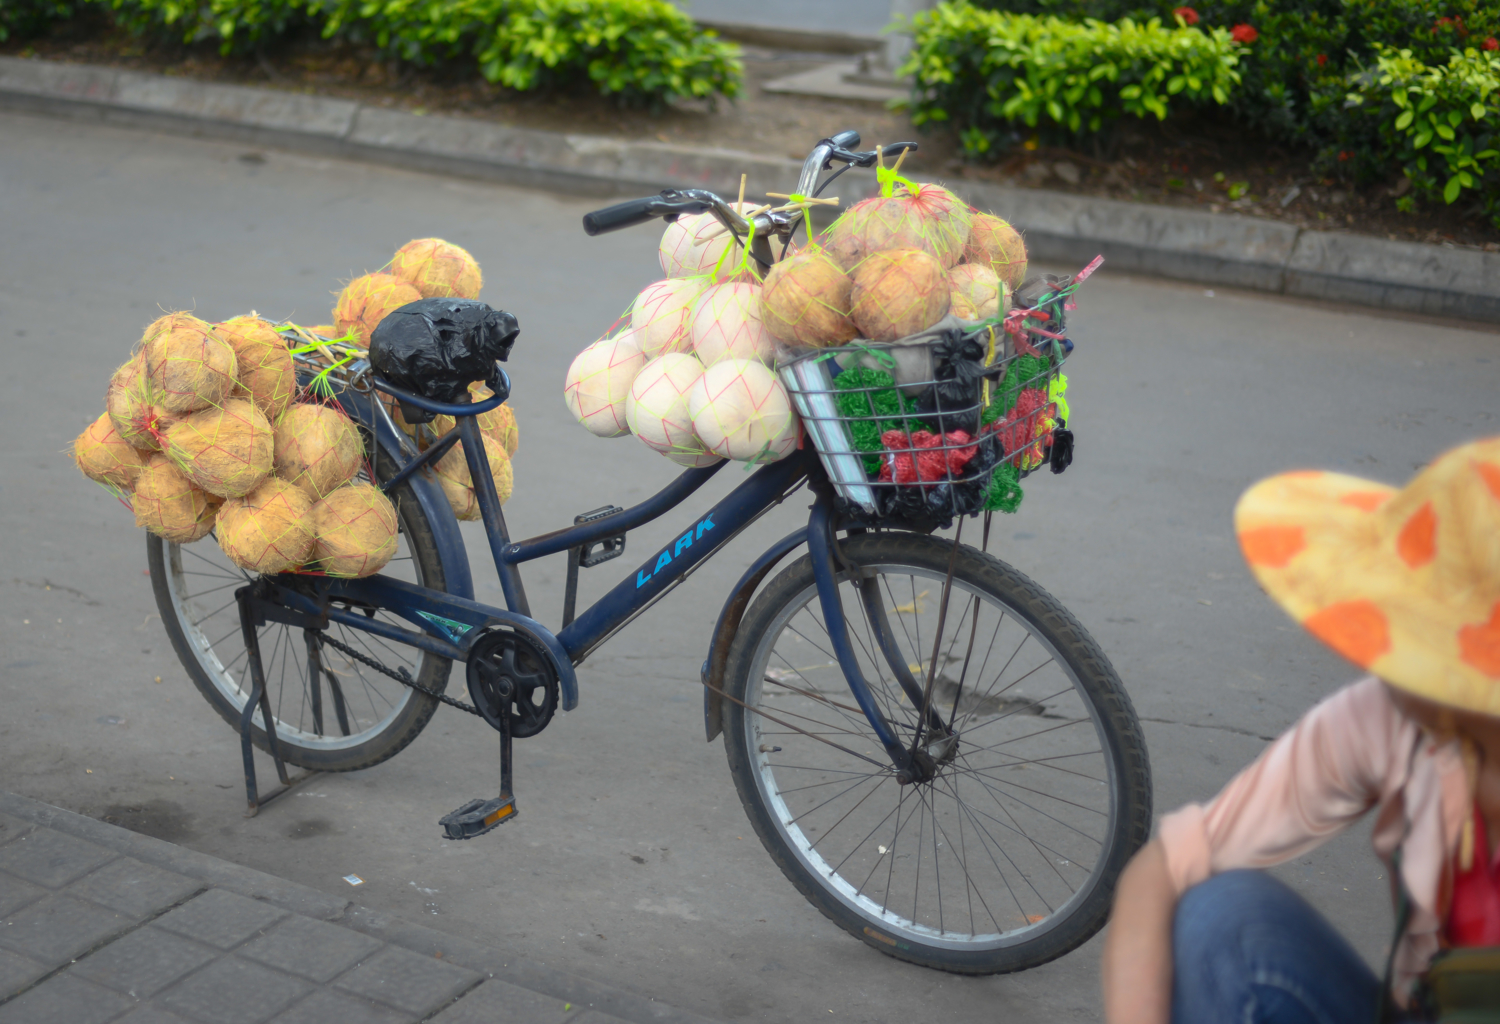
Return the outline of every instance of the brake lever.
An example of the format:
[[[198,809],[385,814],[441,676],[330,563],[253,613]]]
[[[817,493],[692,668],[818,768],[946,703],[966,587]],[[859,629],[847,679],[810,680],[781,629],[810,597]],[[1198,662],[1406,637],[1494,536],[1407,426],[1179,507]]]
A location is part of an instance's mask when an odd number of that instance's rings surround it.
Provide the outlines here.
[[[825,169],[829,167],[834,158],[856,167],[868,168],[876,165],[878,152],[888,159],[898,157],[904,151],[916,152],[919,148],[919,144],[915,142],[902,142],[884,146],[879,150],[855,152],[839,147],[833,147],[828,162],[825,162]]]

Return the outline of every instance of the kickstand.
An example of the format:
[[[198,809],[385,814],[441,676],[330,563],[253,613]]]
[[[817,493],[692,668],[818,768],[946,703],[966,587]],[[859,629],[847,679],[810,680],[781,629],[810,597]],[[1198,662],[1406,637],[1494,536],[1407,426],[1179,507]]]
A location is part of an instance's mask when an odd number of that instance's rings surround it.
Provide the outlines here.
[[[513,792],[511,717],[509,713],[509,699],[502,703],[504,710],[500,715],[500,761],[501,791],[498,798],[491,800],[474,799],[439,820],[446,839],[463,840],[483,835],[504,822],[512,819],[518,815]]]
[[[317,772],[307,771],[294,778],[289,777],[286,766],[281,756],[269,699],[255,624],[250,587],[245,587],[236,592],[252,687],[241,714],[240,727],[247,805],[245,817],[254,817],[261,807]],[[273,759],[281,786],[262,797],[259,793],[253,755],[252,731],[254,714],[258,705],[260,710],[268,748]]]

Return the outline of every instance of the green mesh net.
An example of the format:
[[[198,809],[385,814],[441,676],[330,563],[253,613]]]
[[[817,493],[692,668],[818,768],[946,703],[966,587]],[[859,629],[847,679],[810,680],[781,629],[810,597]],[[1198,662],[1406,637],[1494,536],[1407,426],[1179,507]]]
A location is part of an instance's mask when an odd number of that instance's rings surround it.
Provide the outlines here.
[[[983,507],[984,511],[997,511],[1007,513],[1013,513],[1017,511],[1024,495],[1019,480],[1019,470],[1012,462],[1001,462],[993,471],[989,487]]]

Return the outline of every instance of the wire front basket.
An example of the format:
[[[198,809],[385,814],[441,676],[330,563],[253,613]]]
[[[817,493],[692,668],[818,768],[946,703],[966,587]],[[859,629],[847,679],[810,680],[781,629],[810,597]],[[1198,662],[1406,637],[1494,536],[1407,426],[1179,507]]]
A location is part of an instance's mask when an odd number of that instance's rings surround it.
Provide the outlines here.
[[[859,344],[809,351],[780,361],[777,371],[839,496],[868,518],[879,520],[939,521],[982,511],[1013,511],[1020,500],[1019,479],[1048,462],[1059,472],[1055,441],[1065,440],[1070,453],[1072,437],[1065,432],[1066,379],[1060,372],[1071,346],[1063,339],[1035,336],[1018,342],[1002,328],[984,327],[885,345]]]

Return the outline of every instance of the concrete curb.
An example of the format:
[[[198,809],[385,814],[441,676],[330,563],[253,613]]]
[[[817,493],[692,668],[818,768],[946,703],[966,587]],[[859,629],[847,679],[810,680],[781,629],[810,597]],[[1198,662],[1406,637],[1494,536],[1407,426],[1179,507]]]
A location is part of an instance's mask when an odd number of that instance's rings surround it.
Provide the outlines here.
[[[0,57],[0,109],[48,114],[339,156],[553,190],[600,196],[648,194],[668,185],[704,187],[730,193],[745,172],[750,195],[785,189],[796,179],[796,161],[731,151],[549,132],[460,117],[422,116],[349,101],[257,88],[197,82],[95,66]],[[1024,230],[1034,259],[1080,265],[1102,252],[1111,269],[1436,316],[1500,324],[1500,254],[1301,229],[1282,222],[959,180],[953,187],[968,201],[1012,221]],[[844,187],[843,199],[858,198],[858,190]]]
[[[308,917],[336,923],[427,957],[442,952],[444,961],[520,987],[639,1024],[714,1024],[707,1019],[528,960],[506,956],[496,949],[427,928],[284,879],[136,833],[0,789],[0,813],[85,840],[134,859]]]

